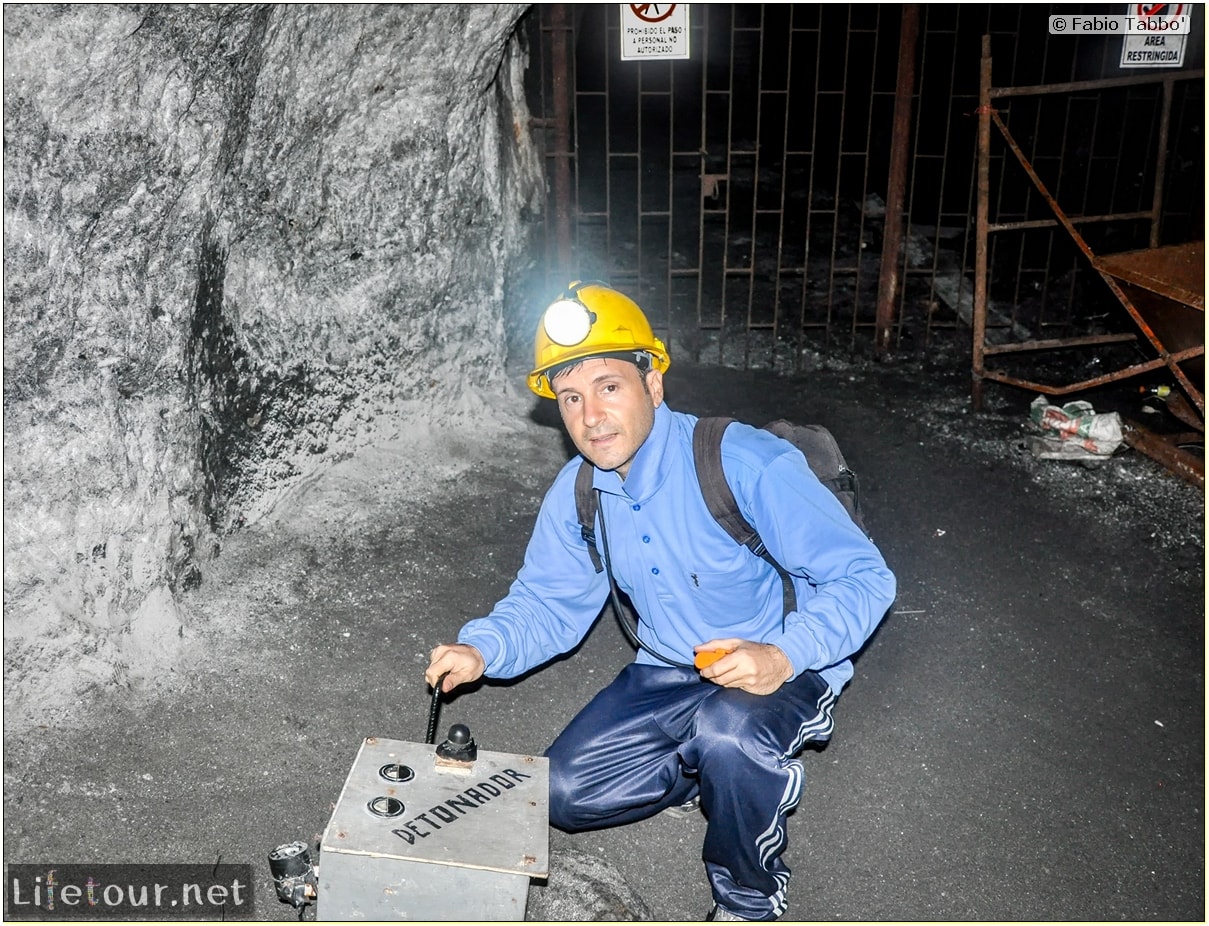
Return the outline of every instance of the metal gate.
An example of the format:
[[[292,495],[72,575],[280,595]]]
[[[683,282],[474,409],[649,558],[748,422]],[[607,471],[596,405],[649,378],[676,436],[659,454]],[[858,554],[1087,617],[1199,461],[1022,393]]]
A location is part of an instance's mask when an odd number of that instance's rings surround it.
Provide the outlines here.
[[[572,278],[605,280],[636,299],[677,356],[702,362],[796,373],[832,352],[932,351],[956,344],[968,351],[973,301],[973,227],[980,48],[984,33],[1011,48],[1000,65],[1013,83],[1026,83],[1034,70],[1048,79],[1073,79],[1089,66],[1112,73],[1102,36],[1097,59],[1086,39],[1047,36],[1048,5],[695,4],[690,7],[690,60],[620,61],[620,4],[535,5],[526,22],[531,54],[529,95],[549,176],[543,268],[551,294]],[[1046,320],[1080,325],[1072,267],[1053,248],[1005,254],[1002,273],[1063,280],[1046,298],[1061,303]],[[1041,126],[1030,144],[1060,150],[1066,185],[1079,181],[1079,138],[1068,137],[1060,124],[1053,131]],[[1185,189],[1195,175],[1194,196],[1177,226],[1203,230],[1203,145],[1197,162],[1179,178]],[[1197,98],[1194,93],[1178,113],[1195,137]],[[1130,113],[1101,115],[1120,122],[1121,147],[1131,132]],[[1154,120],[1139,114],[1140,131],[1150,132]]]

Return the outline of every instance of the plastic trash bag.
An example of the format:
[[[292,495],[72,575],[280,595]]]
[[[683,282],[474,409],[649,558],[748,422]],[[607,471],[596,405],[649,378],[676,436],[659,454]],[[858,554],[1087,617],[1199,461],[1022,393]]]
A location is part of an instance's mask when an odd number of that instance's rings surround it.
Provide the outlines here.
[[[1117,451],[1124,441],[1122,423],[1118,412],[1096,413],[1092,405],[1085,401],[1074,401],[1061,406],[1053,406],[1042,394],[1030,404],[1030,419],[1042,433],[1029,438],[1028,443],[1033,456],[1039,459],[1104,459]]]

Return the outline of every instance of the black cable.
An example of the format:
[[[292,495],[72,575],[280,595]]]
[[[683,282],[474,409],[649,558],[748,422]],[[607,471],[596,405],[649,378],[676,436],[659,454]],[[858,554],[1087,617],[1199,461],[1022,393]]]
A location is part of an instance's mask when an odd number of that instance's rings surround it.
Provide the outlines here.
[[[597,507],[601,524],[601,539],[604,550],[605,568],[609,583],[613,608],[618,621],[627,638],[639,648],[669,665],[680,668],[694,669],[694,666],[672,660],[646,645],[637,635],[637,617],[635,617],[635,628],[631,629],[624,616],[624,612],[611,567],[611,558],[607,535],[602,494],[600,489],[596,489],[597,497]]]

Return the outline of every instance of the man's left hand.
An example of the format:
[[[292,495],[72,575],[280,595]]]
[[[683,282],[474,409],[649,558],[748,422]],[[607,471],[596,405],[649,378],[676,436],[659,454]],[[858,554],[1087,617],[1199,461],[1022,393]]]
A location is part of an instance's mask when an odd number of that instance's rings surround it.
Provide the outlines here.
[[[773,644],[765,644],[731,638],[709,641],[696,647],[694,651],[717,650],[730,650],[727,654],[700,671],[701,677],[724,687],[738,688],[759,695],[767,695],[776,691],[793,676],[793,667],[783,650]]]

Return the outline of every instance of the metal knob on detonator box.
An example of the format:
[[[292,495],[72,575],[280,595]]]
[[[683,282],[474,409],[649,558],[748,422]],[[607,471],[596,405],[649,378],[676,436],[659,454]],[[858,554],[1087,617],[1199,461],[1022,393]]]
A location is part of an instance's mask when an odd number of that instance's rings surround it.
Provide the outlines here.
[[[530,879],[548,876],[548,759],[479,750],[465,725],[454,724],[446,741],[437,746],[371,737],[364,740],[321,841],[316,914],[317,920],[524,920]]]

